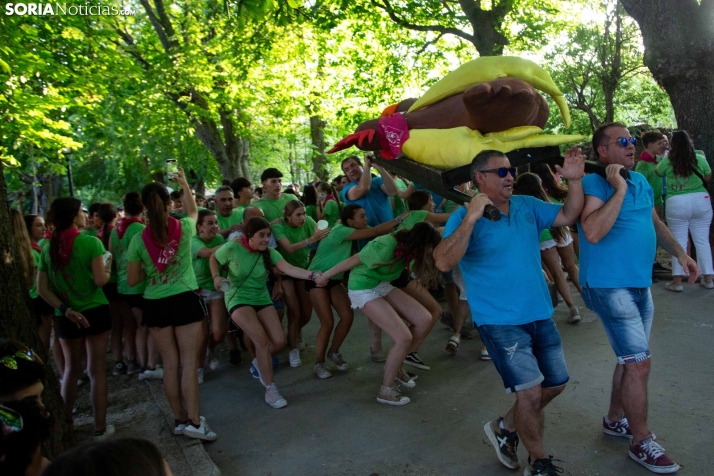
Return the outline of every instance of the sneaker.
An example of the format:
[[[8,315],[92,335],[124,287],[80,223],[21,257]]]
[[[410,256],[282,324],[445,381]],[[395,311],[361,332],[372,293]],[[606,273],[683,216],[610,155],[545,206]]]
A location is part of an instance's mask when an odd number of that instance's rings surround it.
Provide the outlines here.
[[[233,366],[237,366],[241,364],[242,362],[242,357],[240,351],[237,349],[233,350],[229,350],[229,364]]]
[[[665,450],[659,444],[655,442],[652,433],[644,440],[640,444],[630,445],[629,452],[629,456],[634,460],[652,472],[663,474],[677,472],[681,467],[665,455]]]
[[[460,339],[459,337],[454,335],[450,337],[448,341],[445,349],[447,353],[452,354],[452,355],[456,353],[460,343]]]
[[[275,384],[266,387],[265,402],[273,408],[277,409],[285,407],[287,405],[287,401],[280,395],[277,388]]]
[[[503,420],[500,416],[498,419],[485,424],[484,430],[489,440],[493,446],[500,461],[507,467],[511,469],[516,469],[520,467],[520,462],[517,453],[519,438],[517,432],[512,432],[499,427],[499,423]]]
[[[396,380],[406,388],[414,388],[416,385],[415,381],[410,376],[402,366],[396,376]]]
[[[621,420],[614,422],[610,422],[607,417],[603,417],[603,432],[608,435],[627,438],[631,439],[632,435],[627,418],[623,417]]]
[[[200,385],[204,383],[204,369],[202,368],[198,368],[197,370],[197,374],[198,384]]]
[[[482,347],[480,351],[480,359],[486,361],[491,360],[491,358],[487,349],[485,345],[482,345]]]
[[[349,365],[346,363],[341,355],[342,354],[338,352],[336,353],[328,353],[328,357],[334,364],[338,370],[345,371],[349,369]]]
[[[277,356],[272,358],[272,367],[274,368],[278,367],[279,363],[279,360]]]
[[[103,441],[109,438],[115,434],[115,429],[114,425],[107,425],[104,431],[102,432],[94,432],[93,437],[94,441]]]
[[[408,354],[404,361],[404,364],[410,365],[410,366],[424,370],[430,370],[431,367],[426,364],[421,360],[416,352],[413,352]]]
[[[214,441],[218,438],[215,432],[211,431],[206,422],[205,418],[202,415],[200,418],[200,423],[198,427],[189,421],[187,425],[182,430],[182,434],[187,437],[199,439],[207,441]]]
[[[141,372],[141,367],[136,360],[132,360],[127,363],[127,375],[133,375]]]
[[[681,285],[676,285],[672,282],[669,282],[665,285],[665,289],[675,292],[683,292],[683,286]]]
[[[173,434],[176,435],[181,435],[183,434],[183,430],[186,426],[188,422],[188,420],[181,421],[181,420],[174,419],[174,425]]]
[[[125,363],[123,362],[116,362],[115,367],[114,365],[113,375],[116,376],[123,375],[127,374],[127,367]]]
[[[212,370],[217,370],[220,366],[220,362],[217,356],[215,351],[211,352],[209,352],[209,368]]]
[[[707,289],[714,289],[714,282],[712,281],[706,281],[702,280],[700,283],[700,285]]]
[[[370,348],[371,360],[376,363],[382,363],[386,361],[386,357],[385,353],[381,350],[377,351],[372,350],[370,346]]]
[[[163,368],[158,367],[154,369],[149,369],[147,368],[144,372],[139,375],[140,380],[163,380]]]
[[[406,373],[409,378],[414,381],[416,381],[419,377],[417,374],[410,372],[407,371]]]
[[[577,323],[581,321],[581,316],[580,316],[578,308],[575,306],[571,306],[570,308],[569,306],[570,315],[568,319],[568,323]]]
[[[450,313],[446,312],[442,312],[440,319],[440,322],[447,327],[451,329],[453,328],[454,322],[453,317]]]
[[[396,387],[386,387],[382,385],[378,394],[377,399],[378,402],[381,403],[398,406],[402,406],[410,403],[410,399],[399,392]]]
[[[562,468],[558,467],[553,464],[553,457],[549,456],[548,458],[537,459],[531,463],[529,456],[528,461],[528,465],[524,472],[524,476],[542,476],[540,475],[554,476],[558,474],[562,474],[564,472]]]
[[[331,378],[332,374],[324,363],[316,363],[313,368],[313,373],[318,377],[321,379]]]
[[[254,359],[251,364],[250,371],[252,376],[255,378],[259,379],[260,383],[264,386],[265,386],[265,384],[260,375],[260,373],[257,367],[257,361],[258,360]]]
[[[300,357],[300,353],[299,349],[294,349],[290,350],[289,355],[290,366],[294,368],[298,367],[302,365],[302,362]]]

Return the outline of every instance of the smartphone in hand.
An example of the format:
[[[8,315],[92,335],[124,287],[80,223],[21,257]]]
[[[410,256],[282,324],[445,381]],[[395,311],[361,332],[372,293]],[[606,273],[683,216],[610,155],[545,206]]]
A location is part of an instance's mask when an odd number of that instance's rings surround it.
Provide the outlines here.
[[[178,164],[176,159],[166,159],[166,174],[169,181],[175,182],[178,177]]]

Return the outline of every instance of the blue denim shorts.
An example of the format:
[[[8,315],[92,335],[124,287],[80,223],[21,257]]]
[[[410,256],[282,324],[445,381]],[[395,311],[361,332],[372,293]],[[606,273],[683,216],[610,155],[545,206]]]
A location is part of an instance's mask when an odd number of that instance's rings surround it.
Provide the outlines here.
[[[273,306],[274,306],[276,310],[283,310],[284,306],[282,300],[272,300]],[[274,282],[268,279],[267,284],[267,288],[270,295],[272,296],[272,294],[274,286]]]
[[[635,363],[650,358],[650,352],[648,342],[653,319],[654,309],[650,288],[590,288],[584,287],[582,291],[583,300],[588,308],[597,313],[604,327],[619,364]]]
[[[484,325],[478,326],[479,333],[502,379],[507,393],[517,392],[540,385],[544,388],[553,388],[562,386],[570,379],[564,357],[560,335],[552,319],[545,319],[522,325]]]

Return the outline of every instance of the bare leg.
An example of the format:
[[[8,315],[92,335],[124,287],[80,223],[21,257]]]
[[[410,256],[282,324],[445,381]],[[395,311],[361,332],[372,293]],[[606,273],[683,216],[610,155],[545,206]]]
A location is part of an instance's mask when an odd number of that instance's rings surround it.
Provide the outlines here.
[[[136,342],[137,324],[134,316],[128,304],[124,301],[121,301],[116,304],[118,304],[123,321],[123,329],[124,347],[127,360],[132,361],[137,360],[137,351]]]
[[[287,309],[288,316],[288,337],[290,349],[296,349],[298,345],[298,338],[300,329],[301,315],[301,308],[300,301],[297,295],[295,287],[295,281],[289,280],[283,280],[283,294]]]
[[[109,331],[95,336],[88,336],[84,339],[87,351],[87,368],[91,383],[91,391],[90,389],[92,407],[95,423],[95,431],[102,432],[106,429],[106,418],[108,399],[108,392],[105,359],[106,352],[109,336]]]
[[[454,316],[457,311],[459,294],[458,286],[453,282],[446,283],[445,286],[446,311]]]
[[[136,339],[135,337],[137,359],[140,366],[146,368],[148,364],[148,358],[147,341],[149,337],[149,332],[148,327],[141,325],[142,315],[143,314],[141,309],[135,307],[131,309],[133,315],[136,323]]]
[[[208,345],[211,350],[215,349],[216,346],[223,341],[227,333],[227,323],[228,315],[225,303],[222,299],[216,299],[208,302],[209,313],[211,317],[211,337]]]
[[[179,356],[181,367],[181,377],[180,381],[181,389],[181,395],[185,401],[188,416],[193,424],[200,423],[200,413],[197,369],[196,364],[201,346],[202,323],[204,320],[180,326],[173,327],[174,332],[179,351]]]
[[[56,321],[53,317],[53,327],[54,337],[52,347],[52,353],[60,378],[64,379],[65,367],[65,359],[63,349],[59,338],[58,338]]]
[[[575,262],[575,258],[572,243],[564,247],[556,247],[564,268],[568,273],[570,280],[579,292],[582,292],[582,288],[579,282],[579,269]]]
[[[42,315],[41,318],[41,323],[39,327],[39,334],[44,347],[46,352],[49,353],[50,349],[52,326],[52,322],[53,320],[51,315]]]
[[[332,342],[330,348],[330,353],[335,353],[339,352],[341,346],[350,331],[354,317],[354,313],[346,290],[342,284],[334,287],[330,290],[330,299],[339,316],[339,321],[334,331]]]
[[[470,311],[468,301],[462,300],[459,299],[455,312],[453,315],[454,321],[454,333],[460,335],[462,329],[465,323],[467,318]]]
[[[231,317],[238,326],[243,330],[246,341],[251,341],[254,346],[254,354],[259,373],[265,385],[270,385],[274,383],[273,371],[271,362],[272,354],[280,351],[285,345],[285,336],[273,306],[262,309],[257,315],[251,306],[245,306],[233,311]]]
[[[210,316],[205,316],[200,323],[201,336],[200,339],[200,346],[196,355],[197,359],[197,368],[204,368],[206,359],[206,352],[209,344],[210,338],[209,325],[208,321]]]
[[[574,306],[574,300],[568,284],[559,261],[559,256],[555,246],[546,250],[541,250],[541,257],[547,268],[553,278],[559,293],[561,295],[568,306]]]
[[[645,439],[649,434],[649,430],[647,424],[648,400],[647,393],[647,386],[651,362],[649,359],[643,361],[624,365],[620,385],[620,400],[629,424],[633,436],[632,443],[639,443]]]
[[[122,341],[124,329],[124,321],[118,301],[109,304],[112,325],[111,336],[111,343],[112,355],[115,362],[124,362]]]
[[[330,301],[330,296],[328,290],[321,288],[315,288],[310,290],[310,297],[320,322],[320,327],[317,333],[316,340],[316,363],[325,363],[326,350],[334,327],[334,318]]]
[[[412,345],[408,352],[418,352],[420,345],[439,320],[441,316],[442,310],[440,305],[427,290],[416,279],[409,282],[409,284],[404,288],[402,290],[425,308],[431,315],[431,324],[426,332],[420,341],[413,340]],[[459,326],[459,333],[461,329]]]
[[[616,365],[612,380],[612,385],[610,405],[608,410],[607,417],[610,421],[619,421],[624,416],[624,408],[621,399],[621,386],[624,369],[624,364],[616,364]]]
[[[169,326],[164,328],[154,327],[150,327],[150,332],[160,352],[163,362],[164,369],[163,380],[164,391],[168,402],[172,409],[175,420],[185,421],[188,415],[182,404],[180,387],[179,382],[179,350],[173,326]],[[193,357],[194,361],[188,365],[193,369],[193,377],[197,383],[196,364],[196,357],[194,353]],[[195,338],[199,345],[200,333]],[[200,332],[200,322],[198,323],[198,328]]]
[[[380,328],[371,320],[369,321],[370,337],[370,350],[373,352],[382,352],[382,332]]]
[[[79,338],[71,339],[58,339],[64,355],[64,370],[61,388],[61,394],[65,404],[65,411],[68,418],[72,421],[72,411],[76,400],[77,386],[77,382],[83,368],[82,361],[82,348],[84,345],[84,338]]]
[[[398,314],[384,298],[377,298],[367,303],[362,309],[364,314],[381,329],[382,329],[392,338],[393,343],[387,356],[383,380],[382,385],[386,387],[393,387],[396,376],[402,365],[412,341],[412,336],[407,327]]]
[[[303,327],[308,324],[312,316],[313,309],[313,305],[311,301],[309,293],[305,290],[304,281],[298,280],[294,281],[296,293],[300,304],[300,332]]]

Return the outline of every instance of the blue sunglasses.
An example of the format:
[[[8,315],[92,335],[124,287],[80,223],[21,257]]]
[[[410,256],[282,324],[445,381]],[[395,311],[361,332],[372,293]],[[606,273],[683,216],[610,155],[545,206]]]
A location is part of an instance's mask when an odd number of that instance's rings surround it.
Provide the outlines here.
[[[637,143],[637,139],[633,137],[627,138],[623,137],[619,137],[614,141],[607,144],[605,145],[609,145],[615,143],[619,143],[619,144],[622,148],[626,148],[628,144],[628,142],[632,144],[635,147]]]
[[[502,167],[500,168],[494,169],[490,169],[478,171],[478,172],[485,173],[497,173],[500,178],[504,178],[510,173],[511,177],[515,177],[516,173],[516,169],[512,167],[508,168],[506,167]]]

